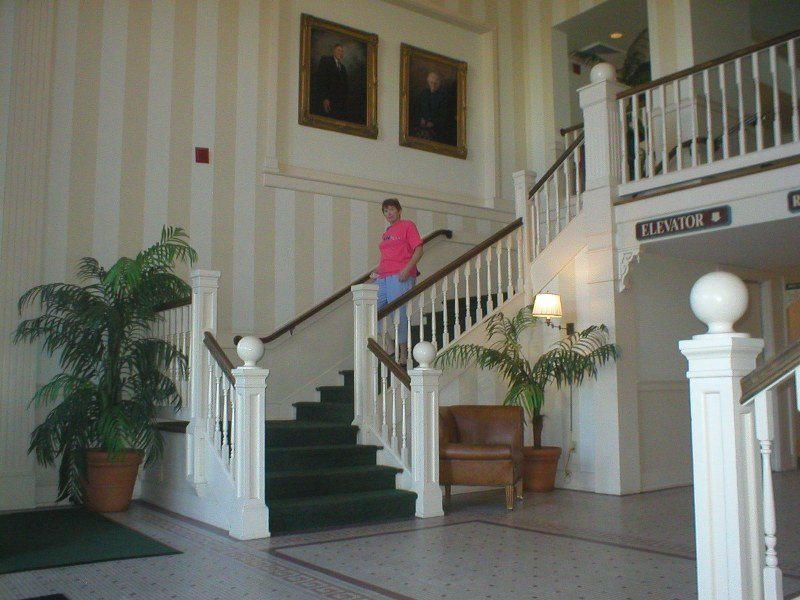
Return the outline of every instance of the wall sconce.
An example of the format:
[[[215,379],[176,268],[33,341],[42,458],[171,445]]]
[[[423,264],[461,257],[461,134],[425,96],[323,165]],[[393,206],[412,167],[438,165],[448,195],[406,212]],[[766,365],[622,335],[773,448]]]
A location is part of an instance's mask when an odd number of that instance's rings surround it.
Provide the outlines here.
[[[560,295],[547,292],[540,293],[535,296],[532,312],[533,317],[544,318],[546,325],[559,330],[565,329],[568,336],[575,333],[574,323],[567,323],[565,327],[552,323],[551,319],[563,317]]]

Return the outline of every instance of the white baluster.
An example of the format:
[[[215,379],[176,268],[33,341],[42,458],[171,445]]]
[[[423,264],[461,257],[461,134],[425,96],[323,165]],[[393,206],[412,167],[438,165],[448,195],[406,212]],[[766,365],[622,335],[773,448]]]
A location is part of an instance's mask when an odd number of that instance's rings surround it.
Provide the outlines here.
[[[637,181],[641,179],[642,175],[641,171],[640,152],[639,127],[639,98],[638,94],[632,95],[632,108],[631,117],[632,133],[634,142],[633,149],[634,173],[634,179]]]
[[[462,316],[461,305],[460,280],[461,268],[456,268],[453,274],[454,288],[454,339],[461,335],[461,320]]]
[[[391,403],[390,401],[391,410],[390,429],[391,434],[390,438],[390,446],[396,453],[399,449],[398,434],[398,416],[397,412],[398,400],[398,387],[399,383],[396,377],[392,374],[390,378],[391,383],[390,390]]]
[[[476,314],[476,323],[479,323],[483,318],[481,286],[481,277],[482,255],[478,254],[475,258],[476,274],[475,280],[476,286],[477,305]]]
[[[471,328],[473,324],[472,319],[470,287],[471,267],[472,261],[467,261],[464,266],[464,278],[465,284],[464,288],[465,308],[465,328],[467,329]],[[422,336],[419,341],[423,341]]]
[[[760,445],[761,458],[764,530],[764,597],[768,600],[783,600],[782,571],[778,566],[776,527],[776,521],[774,495],[772,476],[771,458],[774,435],[774,428],[772,412],[769,405],[768,394],[764,391],[757,395],[754,401],[755,423],[755,433]]]
[[[755,106],[756,146],[757,151],[761,151],[764,147],[763,130],[763,123],[762,102],[760,84],[760,70],[758,57],[758,53],[756,52],[751,55],[753,84],[754,82]]]
[[[709,70],[703,70],[703,82],[704,96],[706,108],[706,160],[708,164],[714,161],[713,153],[713,140],[714,138],[712,124],[711,100],[709,78]]]
[[[525,243],[524,238],[524,231],[522,227],[517,230],[517,236],[516,245],[517,251],[516,255],[517,259],[517,290],[521,292],[524,287],[524,248],[523,244]]]
[[[667,115],[666,92],[666,86],[662,84],[659,88],[659,97],[661,105],[661,156],[662,174],[667,173],[669,169],[668,145],[667,130]]]
[[[739,151],[739,156],[746,154],[745,128],[745,109],[743,97],[743,89],[742,66],[741,59],[737,58],[734,62],[735,68],[735,80],[737,91],[739,125],[738,129]]]
[[[209,378],[208,378],[206,418],[207,424],[206,428],[209,436],[213,436],[214,432],[214,420],[213,422],[214,409],[216,366],[215,362],[209,350],[206,348],[206,353]]]
[[[682,133],[682,123],[681,114],[682,110],[680,92],[680,79],[673,81],[673,92],[676,111],[676,170],[678,171],[682,170],[682,144],[683,140]]]
[[[422,293],[418,295],[419,326],[419,340],[424,340],[424,327],[426,318],[424,312],[425,295],[426,294]]]
[[[725,63],[718,66],[719,83],[721,94],[722,131],[723,155],[723,159],[729,158],[730,154],[730,146],[728,116],[728,109],[726,83],[725,68]]]
[[[231,399],[230,396],[230,383],[226,376],[222,381],[223,390],[222,405],[222,430],[220,450],[221,455],[227,459],[229,458],[225,445],[230,443],[230,437],[229,404]]]
[[[522,228],[518,229],[516,234],[513,233],[506,237],[507,276],[508,274],[507,281],[506,300],[510,299],[514,294],[513,285],[512,259],[511,257],[513,238],[514,236],[519,234]],[[521,287],[517,289],[521,291]]]
[[[431,335],[432,339],[431,341],[438,349],[437,332],[437,318],[436,314],[437,302],[437,287],[435,283],[429,288],[430,292],[431,320]]]
[[[381,404],[381,425],[380,430],[384,439],[388,438],[388,423],[387,419],[389,391],[389,372],[385,365],[382,362],[380,365],[382,385]]]
[[[627,127],[626,116],[629,102],[630,102],[629,98],[624,98],[618,101],[620,121],[620,130],[621,134],[619,139],[622,141],[621,146],[622,151],[621,170],[621,179],[622,183],[627,183],[629,180],[628,160]]]
[[[694,168],[698,165],[698,140],[699,130],[697,108],[697,98],[695,94],[694,83],[694,76],[690,75],[687,79],[688,85],[688,97],[691,104],[690,122],[691,126],[691,163]]]
[[[796,142],[800,141],[800,108],[798,104],[798,92],[797,69],[795,46],[795,38],[789,40],[787,45],[788,49],[788,56],[790,77],[791,97],[792,131],[792,140]]]
[[[770,69],[772,77],[773,115],[773,131],[774,141],[773,145],[777,147],[782,144],[782,138],[780,118],[780,100],[777,61],[777,46],[772,46],[769,50],[769,55]]]
[[[502,302],[503,287],[502,276],[502,240],[500,240],[494,245],[495,250],[496,268],[497,276],[496,278],[497,282],[497,306],[499,307]]]
[[[214,419],[215,423],[215,428],[214,437],[215,447],[218,448],[221,444],[222,435],[221,406],[223,400],[222,377],[221,371],[217,365],[215,365],[216,380],[215,385]]]
[[[566,207],[566,222],[571,222],[573,214],[572,212],[573,206],[573,201],[572,203],[574,182],[572,176],[572,163],[570,159],[573,157],[569,156],[564,162],[565,185]]]
[[[652,94],[652,88],[645,91],[645,105],[644,109],[645,113],[646,141],[647,176],[651,178],[654,174],[654,145],[653,130],[652,107],[653,103]]]
[[[412,343],[412,338],[411,331],[412,327],[411,323],[414,316],[413,309],[413,299],[410,299],[406,304],[406,332],[407,348],[410,348],[410,344]],[[411,360],[407,359],[406,370],[408,370],[412,365]],[[410,357],[410,352],[408,352],[408,356]]]
[[[562,198],[561,189],[558,183],[559,181],[559,174],[562,169],[563,165],[560,165],[556,170],[551,177],[553,184],[555,195],[555,220],[554,218],[555,232],[554,237],[560,232],[561,228]]]
[[[448,289],[449,285],[447,275],[442,280],[442,306],[443,318],[442,316],[443,335],[442,348],[447,347],[450,341],[448,311],[447,303],[448,297]]]
[[[491,270],[492,258],[492,246],[486,247],[486,258],[485,262],[486,266],[486,282],[487,304],[487,314],[491,314],[495,308],[494,300],[492,294],[492,282],[493,282]]]

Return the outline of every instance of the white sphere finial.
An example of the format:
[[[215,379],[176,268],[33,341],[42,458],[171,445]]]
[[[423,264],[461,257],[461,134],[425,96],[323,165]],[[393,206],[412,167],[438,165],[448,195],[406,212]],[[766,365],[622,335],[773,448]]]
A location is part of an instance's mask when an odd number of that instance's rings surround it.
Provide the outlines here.
[[[428,369],[433,361],[436,357],[436,350],[432,343],[425,341],[420,341],[413,349],[413,356],[419,365],[419,368]]]
[[[617,77],[615,68],[612,64],[605,62],[601,62],[592,67],[590,74],[590,83],[597,83],[603,81],[616,81]]]
[[[746,286],[740,278],[729,272],[718,271],[709,273],[699,278],[692,288],[690,295],[690,303],[692,310],[699,320],[708,325],[708,334],[729,333],[734,333],[733,324],[743,316],[746,311],[748,303],[748,292]]]
[[[264,353],[264,345],[258,337],[252,336],[246,336],[241,339],[237,345],[237,353],[240,359],[244,361],[244,367],[255,367],[258,360],[260,360]]]

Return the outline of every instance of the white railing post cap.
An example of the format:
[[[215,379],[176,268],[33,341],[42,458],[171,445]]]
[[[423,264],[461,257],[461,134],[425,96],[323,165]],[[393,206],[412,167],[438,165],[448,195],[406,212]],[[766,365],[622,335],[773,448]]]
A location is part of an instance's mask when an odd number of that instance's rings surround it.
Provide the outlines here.
[[[258,337],[252,336],[244,336],[239,342],[236,347],[238,356],[244,361],[244,367],[255,367],[258,360],[260,360],[264,353],[264,345]]]
[[[593,66],[590,72],[590,83],[597,83],[603,81],[616,81],[617,77],[615,67],[611,64],[604,61]]]
[[[419,368],[426,369],[431,369],[431,364],[436,357],[436,350],[432,343],[425,341],[421,341],[413,347],[413,357],[419,365]]]
[[[708,326],[708,334],[734,334],[733,324],[743,316],[746,311],[748,303],[748,291],[743,281],[737,276],[731,273],[722,271],[715,271],[707,274],[699,278],[695,283],[690,293],[690,305],[697,318]]]

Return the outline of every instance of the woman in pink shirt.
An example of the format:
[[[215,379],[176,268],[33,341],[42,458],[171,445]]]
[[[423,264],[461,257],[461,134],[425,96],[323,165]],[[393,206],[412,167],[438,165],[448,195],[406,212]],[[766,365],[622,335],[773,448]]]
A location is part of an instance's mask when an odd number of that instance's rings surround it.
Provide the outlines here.
[[[383,234],[379,245],[381,256],[379,264],[371,274],[372,279],[377,281],[379,287],[378,294],[378,310],[402,295],[413,287],[418,273],[416,266],[423,254],[423,243],[415,224],[411,221],[401,219],[402,207],[396,198],[383,200],[382,211],[389,225]],[[399,309],[399,322],[397,334],[398,350],[398,362],[406,365],[408,356],[407,321],[405,306]]]

